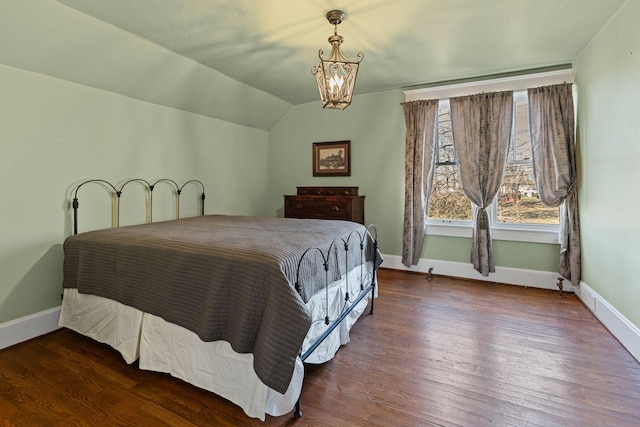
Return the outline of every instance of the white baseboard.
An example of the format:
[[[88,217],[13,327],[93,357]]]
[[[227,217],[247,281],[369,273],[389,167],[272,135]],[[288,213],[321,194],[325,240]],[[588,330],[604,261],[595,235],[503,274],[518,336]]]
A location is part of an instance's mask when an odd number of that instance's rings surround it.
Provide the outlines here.
[[[5,348],[36,337],[59,329],[58,323],[60,315],[61,307],[56,307],[51,309],[0,324],[0,349]]]
[[[640,361],[640,329],[633,324],[607,301],[584,282],[581,282],[579,287],[575,292],[580,299],[592,312],[596,317],[618,340],[632,355],[636,360]]]
[[[433,274],[500,283],[547,289],[558,290],[557,284],[559,275],[557,272],[553,272],[534,270],[503,267],[496,267],[496,272],[492,273],[488,276],[484,276],[474,269],[471,263],[454,262],[421,258],[418,264],[409,268],[403,265],[400,256],[392,255],[383,255],[384,261],[382,267],[387,268],[425,273],[431,268]],[[564,291],[573,292],[575,288],[569,281],[565,280],[563,284]]]

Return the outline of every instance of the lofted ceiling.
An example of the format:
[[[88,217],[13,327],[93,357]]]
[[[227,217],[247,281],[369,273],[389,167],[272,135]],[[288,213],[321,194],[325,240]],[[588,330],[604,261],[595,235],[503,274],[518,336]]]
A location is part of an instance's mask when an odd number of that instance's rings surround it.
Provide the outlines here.
[[[131,33],[292,104],[306,103],[318,99],[311,67],[318,63],[318,49],[331,50],[326,38],[334,32],[324,15],[331,9],[341,9],[348,15],[338,28],[338,33],[344,37],[343,52],[350,57],[361,51],[365,54],[356,86],[357,94],[570,63],[620,7],[624,0],[322,0],[57,0],[73,9]]]

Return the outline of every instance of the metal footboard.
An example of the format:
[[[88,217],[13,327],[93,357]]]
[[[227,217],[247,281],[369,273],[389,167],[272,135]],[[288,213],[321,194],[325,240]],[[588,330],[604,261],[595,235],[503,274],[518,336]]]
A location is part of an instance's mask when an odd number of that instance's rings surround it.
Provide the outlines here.
[[[299,261],[295,288],[302,297],[302,285],[300,275],[301,266],[308,254],[315,253],[320,255],[323,263],[325,287],[324,288],[326,305],[324,322],[327,327],[323,333],[299,356],[303,363],[313,353],[346,318],[358,304],[364,298],[370,294],[370,315],[374,314],[374,306],[376,282],[376,270],[378,263],[378,244],[376,227],[372,224],[362,233],[355,231],[351,232],[345,241],[341,236],[333,241],[326,252],[316,247],[308,248]],[[345,304],[339,316],[334,319],[330,319],[329,312],[329,286],[331,282],[329,275],[329,265],[332,253],[337,253],[343,248],[345,270],[344,274],[345,298]],[[360,260],[359,264],[360,272],[359,294],[353,299],[349,294],[349,244],[359,244]],[[373,256],[370,273],[371,280],[369,284],[364,282],[369,276],[366,270],[368,266],[366,256],[368,248],[372,250]],[[293,414],[296,419],[302,416],[300,404],[300,399],[298,399]],[[366,245],[368,238],[371,242],[371,246]],[[337,257],[338,263],[341,258]]]

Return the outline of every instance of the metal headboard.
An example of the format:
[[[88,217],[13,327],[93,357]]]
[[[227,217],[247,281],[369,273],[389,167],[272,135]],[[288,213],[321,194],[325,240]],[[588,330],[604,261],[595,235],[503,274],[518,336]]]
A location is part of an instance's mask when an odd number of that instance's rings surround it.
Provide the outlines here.
[[[165,178],[159,179],[150,184],[146,179],[134,178],[126,181],[118,188],[106,180],[100,179],[93,179],[87,180],[79,184],[72,190],[73,194],[72,209],[73,207],[73,222],[74,234],[78,234],[78,210],[79,206],[78,195],[79,189],[86,184],[93,183],[102,184],[112,191],[110,196],[115,197],[115,207],[112,213],[112,227],[119,227],[120,202],[120,198],[125,188],[129,184],[133,182],[143,185],[148,195],[146,222],[149,223],[153,221],[153,191],[157,184],[162,183],[167,183],[172,187],[176,205],[176,219],[180,219],[180,196],[184,187],[190,184],[199,185],[201,191],[200,200],[201,198],[200,215],[204,215],[205,210],[204,206],[205,196],[204,186],[202,182],[194,179],[186,181],[180,186],[173,180]]]

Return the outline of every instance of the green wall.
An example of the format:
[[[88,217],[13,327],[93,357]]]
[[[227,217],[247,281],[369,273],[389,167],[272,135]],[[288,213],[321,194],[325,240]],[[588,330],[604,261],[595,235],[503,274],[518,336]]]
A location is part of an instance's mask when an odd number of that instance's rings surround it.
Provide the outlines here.
[[[637,219],[640,208],[640,119],[640,27],[636,24],[640,13],[640,2],[628,1],[575,60],[576,82],[578,94],[579,164],[580,183],[579,194],[582,234],[583,280],[634,324],[640,328],[640,226]]]
[[[154,179],[168,177],[179,182],[198,177],[206,185],[206,213],[231,213],[253,215],[266,215],[268,132],[141,101],[47,76],[0,65],[0,196],[0,323],[60,305],[62,277],[62,242],[70,230],[69,191],[73,185],[90,178],[102,178],[117,184],[128,178]]]
[[[283,216],[283,194],[295,194],[296,186],[350,185],[360,187],[360,193],[365,195],[365,223],[375,223],[378,229],[382,253],[401,256],[404,195],[404,171],[405,131],[404,116],[400,103],[404,101],[404,95],[400,89],[356,96],[352,104],[344,111],[322,110],[320,103],[316,102],[295,106],[272,128],[269,134],[270,148],[270,178],[268,210],[270,216]],[[559,257],[557,245],[524,243],[507,241],[494,241],[496,264],[500,266],[545,271],[557,271]],[[312,177],[312,142],[351,140],[352,172],[351,177]],[[421,255],[425,258],[469,263],[471,248],[471,239],[436,236],[428,236]]]

